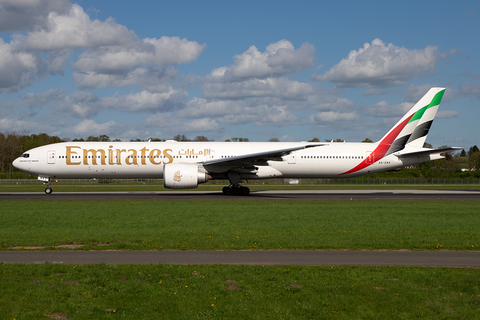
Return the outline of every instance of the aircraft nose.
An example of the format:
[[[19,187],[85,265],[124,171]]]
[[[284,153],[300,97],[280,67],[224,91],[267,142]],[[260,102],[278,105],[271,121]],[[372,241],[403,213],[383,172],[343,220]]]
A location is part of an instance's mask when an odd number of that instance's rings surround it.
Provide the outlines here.
[[[12,164],[15,168],[20,169],[19,166],[20,165],[19,158],[16,158],[12,163]]]
[[[20,157],[18,158],[16,158],[12,163],[12,165],[16,168],[20,170],[25,171],[29,169],[29,164],[27,162],[23,162],[19,161],[23,158]]]

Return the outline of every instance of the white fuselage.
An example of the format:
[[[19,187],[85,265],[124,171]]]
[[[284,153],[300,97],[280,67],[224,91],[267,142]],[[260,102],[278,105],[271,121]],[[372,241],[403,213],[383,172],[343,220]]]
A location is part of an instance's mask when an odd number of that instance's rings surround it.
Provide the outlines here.
[[[28,151],[28,155],[17,158],[13,163],[15,167],[26,172],[46,178],[163,178],[164,166],[173,163],[198,165],[201,169],[205,161],[230,158],[255,153],[294,147],[309,144],[305,142],[284,143],[280,142],[65,142],[35,148]],[[256,170],[244,174],[241,178],[248,179],[285,178],[330,178],[349,177],[390,170],[412,164],[432,160],[429,156],[419,158],[399,159],[394,153],[380,159],[367,159],[377,147],[378,143],[336,143],[332,142],[309,148],[295,151],[275,161],[269,160],[263,165],[256,166]],[[221,173],[225,166],[221,165],[208,167],[207,172],[214,173]]]

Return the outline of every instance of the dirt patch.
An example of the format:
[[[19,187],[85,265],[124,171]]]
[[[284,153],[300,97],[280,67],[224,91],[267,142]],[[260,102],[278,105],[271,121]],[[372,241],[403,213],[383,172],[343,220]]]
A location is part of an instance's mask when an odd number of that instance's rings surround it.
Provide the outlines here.
[[[242,288],[236,285],[231,285],[229,286],[228,286],[224,289],[229,290],[242,290]]]
[[[58,248],[74,249],[79,248],[85,246],[84,244],[63,244],[61,245],[57,245],[53,247]]]
[[[67,285],[79,285],[79,282],[75,281],[66,281],[62,284]]]
[[[229,280],[227,280],[223,283],[237,283],[235,280],[231,279]]]
[[[303,287],[299,284],[291,284],[285,288],[287,289],[287,290],[291,292],[295,293],[299,292],[302,288]]]
[[[69,319],[69,318],[66,313],[55,313],[53,314],[47,314],[46,316],[52,319]]]

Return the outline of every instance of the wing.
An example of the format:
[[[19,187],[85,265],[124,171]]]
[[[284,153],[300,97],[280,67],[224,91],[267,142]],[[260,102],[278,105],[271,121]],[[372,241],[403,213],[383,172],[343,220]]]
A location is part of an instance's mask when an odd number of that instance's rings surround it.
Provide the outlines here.
[[[268,165],[267,161],[283,161],[282,157],[287,155],[294,151],[315,147],[323,146],[325,144],[311,144],[307,145],[301,145],[297,147],[293,147],[284,149],[280,149],[256,153],[247,154],[233,157],[229,158],[209,160],[202,163],[205,168],[207,168],[210,166],[217,166],[233,168],[250,168],[256,165],[261,166],[266,166]]]

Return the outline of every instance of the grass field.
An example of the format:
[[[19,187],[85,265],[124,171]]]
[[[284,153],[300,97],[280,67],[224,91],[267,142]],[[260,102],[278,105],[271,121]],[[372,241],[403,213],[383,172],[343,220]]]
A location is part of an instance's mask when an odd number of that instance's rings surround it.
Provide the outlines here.
[[[120,317],[126,319],[415,319],[476,319],[480,313],[480,270],[464,268],[368,267],[325,266],[319,267],[297,266],[182,265],[106,265],[0,264],[0,319],[108,319]],[[17,246],[44,246],[46,251],[66,243],[85,244],[80,250],[130,249],[134,250],[157,249],[342,249],[479,250],[480,240],[480,201],[239,201],[133,201],[0,201],[0,251]]]
[[[480,269],[389,267],[318,267],[296,266],[211,266],[143,265],[17,265],[0,265],[0,302],[2,319],[110,319],[114,318],[137,319],[383,319],[477,319],[480,311]]]
[[[2,201],[0,237],[0,247],[4,250],[17,246],[46,246],[50,249],[62,244],[84,244],[83,250],[128,249],[138,250],[153,249],[195,249],[199,250],[228,249],[389,249],[432,250],[446,249],[461,250],[479,250],[480,240],[480,216],[478,212],[480,201],[259,201],[227,200],[223,201],[128,201]]]

